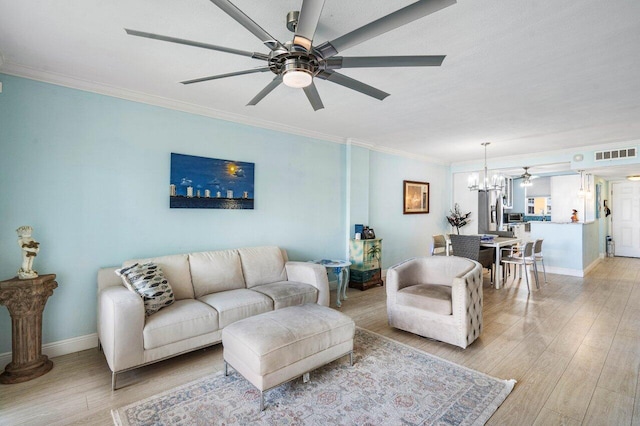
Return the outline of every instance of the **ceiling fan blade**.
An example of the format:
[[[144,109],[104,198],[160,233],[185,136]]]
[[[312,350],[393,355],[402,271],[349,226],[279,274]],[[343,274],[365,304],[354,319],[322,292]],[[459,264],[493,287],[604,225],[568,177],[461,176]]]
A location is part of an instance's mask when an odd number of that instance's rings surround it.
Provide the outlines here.
[[[411,67],[434,66],[440,66],[445,58],[445,55],[424,55],[422,56],[379,56],[357,57],[331,57],[324,61],[326,69],[355,68],[378,67]]]
[[[376,20],[335,39],[324,43],[316,48],[322,57],[327,58],[335,55],[340,52],[377,36],[447,7],[456,3],[456,0],[421,0],[414,3]]]
[[[277,75],[274,79],[247,104],[247,106],[254,106],[259,102],[278,86],[282,83],[282,75]]]
[[[385,99],[389,94],[366,84],[359,81],[333,71],[321,71],[316,77],[338,84],[351,89],[380,100]]]
[[[306,95],[314,110],[315,111],[325,108],[322,102],[316,87],[313,82],[308,86],[304,87],[303,89]]]
[[[299,46],[310,52],[312,48],[312,43],[325,0],[303,0],[293,41],[294,46]]]
[[[134,30],[128,29],[125,28],[126,33],[130,35],[169,42],[180,44],[196,47],[219,51],[253,58],[257,59],[268,60],[268,55],[256,52],[252,52],[203,43],[194,41],[156,34]]]
[[[281,43],[268,33],[238,8],[228,0],[209,0],[213,3],[262,41],[264,44],[272,50],[279,48],[284,48]]]
[[[255,73],[262,72],[270,71],[270,67],[262,67],[246,70],[234,72],[199,78],[185,81],[180,82],[185,85],[218,79],[235,76]]]

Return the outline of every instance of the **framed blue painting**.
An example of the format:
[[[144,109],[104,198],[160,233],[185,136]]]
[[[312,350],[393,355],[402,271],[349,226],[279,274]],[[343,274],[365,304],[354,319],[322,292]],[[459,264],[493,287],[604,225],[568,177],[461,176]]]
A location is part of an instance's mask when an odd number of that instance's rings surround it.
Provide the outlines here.
[[[170,208],[199,208],[222,209],[254,209],[254,187],[255,163],[209,158],[175,153],[171,153],[170,192]]]

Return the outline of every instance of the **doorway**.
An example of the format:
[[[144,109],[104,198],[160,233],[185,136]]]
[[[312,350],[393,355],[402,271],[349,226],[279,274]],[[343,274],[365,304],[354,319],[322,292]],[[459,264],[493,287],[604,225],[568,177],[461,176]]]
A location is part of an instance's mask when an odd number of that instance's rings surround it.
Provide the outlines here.
[[[612,212],[611,216],[612,220],[612,234],[615,245],[615,255],[627,257],[640,257],[640,182],[623,182],[614,182],[612,185]]]

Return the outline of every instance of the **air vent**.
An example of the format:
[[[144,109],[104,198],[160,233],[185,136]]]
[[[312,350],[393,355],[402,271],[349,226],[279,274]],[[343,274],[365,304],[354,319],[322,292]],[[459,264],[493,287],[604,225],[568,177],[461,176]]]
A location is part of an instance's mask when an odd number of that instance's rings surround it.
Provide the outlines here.
[[[634,146],[633,148],[627,148],[595,152],[595,161],[613,160],[631,158],[635,158],[637,150]]]

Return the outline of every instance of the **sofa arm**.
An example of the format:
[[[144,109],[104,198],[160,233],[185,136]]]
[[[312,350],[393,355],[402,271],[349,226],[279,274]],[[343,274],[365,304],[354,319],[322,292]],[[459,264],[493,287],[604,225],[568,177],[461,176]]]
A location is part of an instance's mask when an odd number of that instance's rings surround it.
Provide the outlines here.
[[[309,284],[317,288],[318,290],[318,298],[317,303],[325,306],[329,306],[330,298],[329,286],[326,269],[325,267],[314,263],[289,261],[285,265],[288,280]]]
[[[144,361],[143,330],[145,322],[145,312],[143,300],[136,294],[121,285],[108,287],[101,290],[98,296],[98,335],[110,369],[115,373],[143,363]]]

